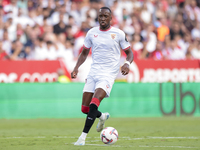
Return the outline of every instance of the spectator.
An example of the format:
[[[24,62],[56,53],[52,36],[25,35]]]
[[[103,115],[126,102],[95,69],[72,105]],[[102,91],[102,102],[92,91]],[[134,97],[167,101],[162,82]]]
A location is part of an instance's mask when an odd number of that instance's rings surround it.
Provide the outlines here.
[[[11,53],[11,48],[12,44],[10,39],[9,38],[7,30],[4,30],[3,32],[3,36],[2,40],[3,44],[2,47],[4,51],[5,49],[5,51],[9,56]]]
[[[141,41],[141,36],[138,34],[134,34],[133,37],[133,41],[132,39],[131,45],[135,60],[136,59],[141,59],[141,55],[143,48],[143,43]]]
[[[51,41],[47,41],[46,44],[46,48],[47,52],[46,59],[49,60],[56,60],[57,58],[56,48],[53,42]]]
[[[197,22],[196,20],[195,27],[192,29],[191,34],[193,40],[198,39],[200,39],[200,22]]]
[[[33,53],[34,51],[34,59],[37,60],[45,60],[48,52],[47,51],[46,44],[43,39],[42,37],[38,37],[36,43],[35,42],[35,47]]]
[[[156,5],[157,3],[156,7],[157,6],[155,10],[155,15],[156,19],[166,18],[165,17],[166,15],[166,11],[164,11],[163,0],[161,1],[157,1]]]
[[[5,29],[9,32],[8,33],[9,40],[14,41],[16,37],[16,26],[13,21],[13,18],[10,16],[6,16],[8,17],[6,22],[5,23],[5,27],[4,25]]]
[[[162,46],[162,42],[160,41],[158,41],[156,45],[156,47],[155,51],[154,51],[151,53],[149,53],[149,58],[156,60],[163,60],[164,58],[163,52],[162,49],[163,49]]]
[[[66,30],[66,40],[69,40],[70,41],[72,45],[74,45],[75,39],[75,35],[74,37],[73,31],[71,26],[68,26]]]
[[[123,8],[123,20],[120,26],[120,29],[124,31],[128,36],[130,36],[134,33],[134,29],[133,26],[129,25],[127,22],[128,18],[129,19],[128,13],[125,8],[124,10]]]
[[[182,50],[183,50],[185,54],[187,53],[188,49],[192,42],[191,35],[189,34],[185,34],[183,38],[183,39],[179,37],[178,44]]]
[[[169,53],[167,59],[174,60],[181,60],[185,59],[185,53],[179,49],[178,44],[177,46],[177,41],[173,40],[171,42],[170,50],[168,51]]]
[[[163,48],[162,52],[164,59],[168,59],[170,53],[171,47],[171,42],[170,35],[166,35],[165,38],[164,42],[163,43]]]
[[[144,24],[148,24],[151,23],[152,16],[151,11],[150,13],[148,9],[147,6],[148,8],[147,3],[144,3],[142,8],[140,16],[141,20]]]
[[[3,43],[4,42],[0,41],[0,60],[5,60],[9,59],[9,55],[3,50]]]
[[[154,26],[151,24],[149,24],[146,29],[142,30],[141,34],[144,40],[145,44],[144,49],[146,49],[142,52],[144,52],[143,56],[146,57],[146,54],[145,53],[153,52],[156,48],[157,39],[156,34],[152,31],[154,30]]]
[[[27,0],[18,0],[17,3],[18,8],[21,9],[22,9],[23,13],[23,14],[27,14],[28,13],[27,10],[28,12],[27,7],[28,7],[27,4]]]
[[[56,34],[64,33],[67,27],[63,21],[64,15],[65,14],[59,14],[59,21],[60,19],[59,23],[53,26],[53,32]]]
[[[124,30],[132,44],[132,48],[135,54],[135,59],[197,59],[194,55],[198,50],[196,42],[200,37],[200,15],[199,1],[195,0],[176,0],[178,1],[170,0],[153,1],[149,0],[103,0],[99,1],[93,0],[89,1],[77,0],[16,0],[5,1],[0,2],[0,39],[2,42],[2,48],[11,60],[31,59],[36,60],[55,60],[65,54],[65,53],[71,57],[62,57],[62,59],[73,60],[71,59],[77,58],[82,48],[83,41],[86,34],[90,28],[98,25],[97,19],[98,9],[103,5],[109,5],[112,11],[112,26],[116,26]],[[161,53],[164,57],[159,57]],[[70,56],[72,52],[74,57]],[[177,57],[179,53],[181,56]],[[184,58],[182,55],[184,52]],[[18,48],[15,47],[17,44]]]
[[[66,61],[64,62],[71,62],[75,59],[74,58],[71,42],[67,40],[66,41],[63,49],[60,49],[57,55],[58,58],[62,58]]]
[[[160,22],[161,24],[157,29],[157,39],[162,42],[165,40],[166,35],[169,35],[169,27],[168,27],[166,22],[167,22],[165,18],[160,18]]]
[[[80,27],[77,26],[73,17],[74,16],[69,16],[68,23],[67,27],[70,27],[71,25],[72,33],[74,35],[79,31]],[[89,16],[88,15],[86,20],[87,24],[87,30],[88,28],[87,32],[93,25],[94,27],[94,21],[91,21],[91,17]]]
[[[17,6],[17,1],[15,0],[11,0],[11,3],[5,6],[4,7],[4,12],[7,13],[13,12],[11,14],[13,18],[17,16],[18,14],[18,10],[19,8]]]
[[[194,42],[193,46],[191,46],[191,54],[194,59],[199,59],[200,61],[200,39],[196,39]]]
[[[61,33],[57,35],[56,39],[56,43],[57,51],[64,50],[65,50],[66,38],[65,34],[63,33]]]
[[[195,59],[194,58],[192,54],[190,49],[189,48],[186,54],[186,59],[191,60]]]
[[[174,21],[172,25],[170,30],[170,34],[171,40],[174,40],[175,35],[178,34],[182,37],[181,38],[184,36],[184,32],[181,30],[180,23],[176,21]]]
[[[28,0],[27,4],[28,10],[29,12],[36,9],[36,2],[33,0]]]
[[[59,23],[60,22],[60,18],[59,15],[62,14],[63,14],[63,18],[62,16],[63,20],[63,22],[66,24],[68,24],[68,15],[65,10],[65,5],[61,5],[58,9],[59,10],[54,11],[51,16],[50,11],[51,10],[48,10],[49,16],[50,14],[51,25],[55,25]]]
[[[19,41],[13,41],[12,46],[10,59],[13,60],[21,60],[27,57],[26,56],[26,55],[24,51],[23,50],[23,44]]]
[[[185,6],[185,8],[187,15],[188,16],[190,20],[195,21],[199,21],[200,23],[200,17],[199,13],[200,15],[200,10],[198,6],[197,7],[197,3],[196,0],[190,0],[189,4]]]
[[[176,15],[178,12],[178,8],[174,0],[168,0],[167,14],[167,16],[172,22],[174,20]]]

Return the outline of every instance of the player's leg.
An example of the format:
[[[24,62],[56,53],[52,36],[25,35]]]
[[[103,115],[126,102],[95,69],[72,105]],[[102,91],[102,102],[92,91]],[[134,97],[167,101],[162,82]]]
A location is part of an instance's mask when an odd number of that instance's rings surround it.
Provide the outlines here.
[[[106,93],[103,89],[99,88],[97,89],[96,89],[90,104],[90,108],[89,106],[90,109],[87,116],[85,124],[83,131],[84,133],[88,133],[94,122],[97,116],[97,114],[99,111],[98,112],[98,108],[100,104],[100,103],[106,95]]]
[[[95,95],[92,93],[95,93],[95,82],[92,77],[88,77],[86,80],[86,81],[83,91],[82,105],[81,109],[83,113],[88,114],[90,109],[90,107],[89,107],[92,100],[93,95]],[[86,133],[87,132],[82,132],[82,133],[78,140],[76,140],[78,141],[73,144],[75,145],[85,145],[85,140],[88,132]],[[95,116],[96,114],[95,118],[98,117],[99,117],[103,114],[101,112],[97,111],[96,113],[95,111]]]
[[[81,110],[84,114],[88,114],[89,110],[89,105],[91,101],[94,94],[94,93],[89,92],[85,92],[83,93],[82,102]],[[96,118],[97,117],[98,118],[103,114],[99,111],[98,110]]]
[[[100,103],[100,101],[104,98],[106,94],[104,90],[102,89],[97,89],[96,88],[95,93],[85,92],[83,93],[82,106],[82,112],[88,115],[87,116],[85,123],[85,125],[83,131],[81,135],[77,141],[74,145],[85,145],[85,140],[87,135],[95,120],[95,119],[103,116],[101,112],[97,110]]]
[[[96,88],[101,88],[106,92],[106,96],[104,97],[109,97],[110,95],[111,90],[114,83],[114,79],[113,78],[105,77],[107,78],[102,78],[98,81],[100,82],[97,82]],[[101,132],[103,129],[105,125],[105,121],[110,117],[110,115],[107,111],[106,113],[101,113],[103,114],[99,117],[99,121],[96,127],[97,132]]]
[[[87,114],[88,114],[89,110],[89,105],[92,99],[94,93],[88,92],[84,92],[82,98],[82,104],[81,109],[82,113]]]
[[[77,142],[73,144],[75,145],[85,145],[85,140],[87,135],[95,120],[98,115],[98,107],[100,104],[100,103],[106,95],[106,93],[103,89],[97,88],[99,89],[96,89],[92,99],[89,106],[89,111],[86,118],[85,125],[83,131],[81,135],[77,141]]]
[[[88,114],[89,110],[90,110],[89,105],[91,101],[94,94],[95,93],[89,92],[84,92],[82,98],[82,103],[81,110],[84,114]],[[85,141],[87,134],[87,133],[82,132],[82,133],[78,140],[76,140],[78,141],[73,144],[75,145],[85,145]]]

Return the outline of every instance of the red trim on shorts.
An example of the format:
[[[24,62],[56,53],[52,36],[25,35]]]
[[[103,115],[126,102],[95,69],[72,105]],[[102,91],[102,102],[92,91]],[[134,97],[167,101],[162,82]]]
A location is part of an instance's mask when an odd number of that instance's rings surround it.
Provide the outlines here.
[[[84,44],[83,46],[84,48],[89,49],[91,48],[87,48]]]
[[[84,113],[88,113],[89,111],[89,106],[86,106],[82,105],[81,107],[81,111]]]
[[[98,108],[100,104],[100,103],[99,99],[95,98],[92,98],[91,102],[89,103],[91,104],[95,104]]]
[[[124,49],[121,49],[124,51],[130,48],[130,46]]]
[[[99,29],[101,31],[109,31],[112,27],[111,25],[108,29],[104,30],[100,29],[100,26]]]

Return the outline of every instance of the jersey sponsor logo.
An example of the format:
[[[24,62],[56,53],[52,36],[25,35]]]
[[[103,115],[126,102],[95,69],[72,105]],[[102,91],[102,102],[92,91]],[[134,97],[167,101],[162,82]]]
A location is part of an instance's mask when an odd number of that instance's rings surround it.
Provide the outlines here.
[[[94,35],[95,38],[99,36],[98,35]]]
[[[117,34],[111,34],[111,38],[114,39],[115,39],[116,35]]]

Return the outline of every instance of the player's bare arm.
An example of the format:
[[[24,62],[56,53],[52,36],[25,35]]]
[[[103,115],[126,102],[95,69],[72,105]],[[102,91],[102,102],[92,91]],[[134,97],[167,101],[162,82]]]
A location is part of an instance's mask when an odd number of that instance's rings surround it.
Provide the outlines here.
[[[78,69],[85,61],[89,53],[90,49],[87,49],[83,47],[83,49],[79,57],[75,67],[74,68],[71,74],[71,78],[76,78],[78,73]]]
[[[133,59],[133,53],[131,49],[131,48],[128,49],[124,51],[126,53],[127,57],[126,56],[126,61],[122,67],[121,66],[121,71],[122,75],[127,75],[128,74],[130,69],[129,70],[129,65],[132,63]]]

